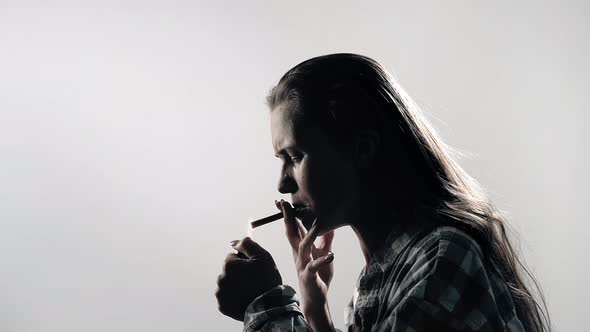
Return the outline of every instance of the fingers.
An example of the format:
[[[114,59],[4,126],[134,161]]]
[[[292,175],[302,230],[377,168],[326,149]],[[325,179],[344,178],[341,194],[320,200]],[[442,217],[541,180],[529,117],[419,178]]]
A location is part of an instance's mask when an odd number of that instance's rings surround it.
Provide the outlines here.
[[[296,263],[299,255],[299,247],[302,239],[306,237],[307,231],[300,220],[296,219],[295,220],[296,226],[298,227],[299,235],[299,239],[301,240],[298,240],[296,245],[292,245],[292,251],[294,260]]]
[[[319,241],[318,248],[326,252],[331,251],[334,237],[334,232],[333,230],[329,232],[320,237]]]
[[[300,220],[295,217],[295,210],[289,203],[283,200],[279,202],[275,200],[275,204],[278,209],[283,212],[286,230],[286,234],[291,245],[296,266],[300,272],[312,259],[316,259],[324,256],[331,251],[334,234],[333,230],[320,237],[319,246],[314,245],[314,242],[318,236],[319,230],[315,220],[311,230],[307,231]]]
[[[234,242],[231,243],[233,248],[239,252],[247,256],[247,258],[254,259],[268,259],[272,256],[263,248],[249,237],[246,237],[234,244]],[[238,254],[235,255],[239,257]]]
[[[325,255],[331,251],[332,251],[332,246],[334,235],[334,231],[329,231],[331,232],[326,233],[323,235],[318,237],[317,244],[312,245],[312,255],[314,259]]]
[[[325,252],[317,247],[316,246],[315,244],[312,244],[312,258],[315,259],[319,258],[319,257],[323,256],[328,252]]]
[[[227,254],[225,259],[224,262],[228,262],[240,259],[238,254],[232,252]]]
[[[312,226],[309,231],[300,243],[299,247],[299,251],[300,255],[302,255],[306,256],[311,254],[311,250],[312,246],[318,235],[320,230],[317,223],[317,218],[312,225]]]
[[[306,268],[308,272],[312,275],[316,274],[320,268],[333,262],[334,258],[334,254],[330,252],[330,253],[326,255],[313,260],[308,263]]]
[[[248,259],[248,255],[247,257],[244,253],[238,251],[237,253],[233,253],[233,254],[235,257],[233,258],[242,259]],[[232,240],[230,243],[231,246],[234,248],[239,241],[240,240]],[[229,255],[228,256],[229,258]]]
[[[225,274],[227,270],[228,266],[230,266],[234,261],[239,260],[239,259],[235,253],[229,253],[226,257],[223,262],[222,269],[222,274]]]
[[[299,270],[305,267],[311,260],[311,253],[313,244],[319,233],[319,228],[317,222],[317,218],[313,224],[311,228],[307,234],[300,243],[298,249],[298,260],[296,264]]]
[[[292,248],[296,252],[298,248],[301,241],[305,235],[305,232],[302,232],[302,228],[304,231],[303,225],[299,225],[301,222],[295,218],[295,211],[292,206],[287,201],[282,200],[279,202],[275,201],[277,208],[283,212],[285,226],[286,230],[286,234],[289,242]]]

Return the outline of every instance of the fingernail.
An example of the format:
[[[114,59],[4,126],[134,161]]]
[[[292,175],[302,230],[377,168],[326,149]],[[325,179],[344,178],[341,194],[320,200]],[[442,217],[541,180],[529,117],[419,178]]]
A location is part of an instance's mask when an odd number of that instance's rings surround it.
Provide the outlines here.
[[[233,248],[238,242],[238,240],[232,240],[231,242],[230,240],[230,244]]]
[[[332,260],[333,262],[334,257],[334,253],[330,252],[329,254],[324,257],[325,261],[331,262]]]

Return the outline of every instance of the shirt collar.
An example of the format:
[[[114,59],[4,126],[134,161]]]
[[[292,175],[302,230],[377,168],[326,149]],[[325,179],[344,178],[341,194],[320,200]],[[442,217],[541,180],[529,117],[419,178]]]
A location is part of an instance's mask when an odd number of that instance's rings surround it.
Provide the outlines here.
[[[370,260],[361,273],[361,277],[367,277],[377,273],[383,273],[418,235],[426,231],[432,230],[436,226],[436,222],[432,213],[417,213],[414,222],[404,224],[403,227],[396,227],[387,235],[383,248],[375,252],[370,256]]]

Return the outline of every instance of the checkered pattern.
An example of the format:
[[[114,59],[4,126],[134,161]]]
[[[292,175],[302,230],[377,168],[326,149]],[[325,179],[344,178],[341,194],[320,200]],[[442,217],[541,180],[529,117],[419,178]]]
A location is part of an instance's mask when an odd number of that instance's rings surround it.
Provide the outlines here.
[[[517,317],[512,298],[495,265],[490,261],[485,259],[477,242],[465,232],[453,227],[429,224],[389,235],[386,248],[373,255],[370,262],[363,270],[357,281],[353,297],[345,310],[345,324],[348,331],[514,331],[524,331],[523,325]],[[303,318],[294,290],[288,286],[279,286],[255,300],[247,309],[244,331],[312,331]]]
[[[306,331],[313,332],[303,317],[295,291],[290,286],[284,285],[280,285],[255,299],[246,309],[244,323],[244,332],[250,332],[259,331],[263,332],[280,331]]]

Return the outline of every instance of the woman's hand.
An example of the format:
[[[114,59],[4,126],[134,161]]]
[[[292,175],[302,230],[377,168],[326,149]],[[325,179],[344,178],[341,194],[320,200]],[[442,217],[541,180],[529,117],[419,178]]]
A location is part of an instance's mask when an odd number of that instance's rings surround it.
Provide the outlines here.
[[[315,221],[308,233],[300,220],[295,218],[295,211],[289,203],[282,200],[279,202],[275,202],[278,208],[283,212],[287,237],[291,246],[299,281],[303,313],[314,330],[319,331],[334,330],[328,307],[327,298],[328,289],[334,273],[333,264],[334,255],[330,252],[334,235],[333,230],[320,237],[320,244],[316,247],[314,242],[318,236],[319,228]]]
[[[223,270],[219,276],[217,282],[218,287],[215,294],[217,299],[220,312],[239,321],[243,321],[246,307],[259,296],[277,286],[282,284],[282,279],[273,259],[271,255],[263,248],[250,238],[247,237],[239,241],[236,240],[231,242],[232,247],[239,253],[229,253],[224,261]]]

